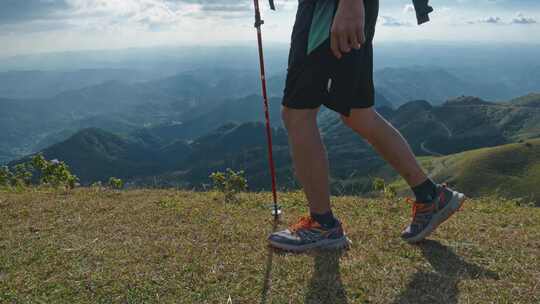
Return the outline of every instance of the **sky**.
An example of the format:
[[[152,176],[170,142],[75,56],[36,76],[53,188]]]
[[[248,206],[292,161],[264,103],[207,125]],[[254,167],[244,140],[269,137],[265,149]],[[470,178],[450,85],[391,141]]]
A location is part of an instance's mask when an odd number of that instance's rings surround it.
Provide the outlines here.
[[[0,0],[0,57],[34,53],[74,50],[99,49],[119,49],[133,47],[172,46],[187,45],[224,45],[254,42],[253,15],[253,0]],[[411,0],[380,0],[380,11],[375,42],[400,41],[438,41],[462,43],[492,42],[509,43],[529,43],[540,44],[540,0],[431,0],[430,4],[436,9],[427,25],[417,26]],[[298,0],[275,0],[278,11],[270,11],[266,0],[261,0],[262,13],[266,23],[263,28],[265,40],[271,43],[288,43],[295,15]]]

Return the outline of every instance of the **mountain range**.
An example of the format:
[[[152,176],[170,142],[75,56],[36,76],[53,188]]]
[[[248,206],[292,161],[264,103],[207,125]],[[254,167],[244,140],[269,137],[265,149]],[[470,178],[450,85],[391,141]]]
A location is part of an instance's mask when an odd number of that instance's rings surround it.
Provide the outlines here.
[[[219,70],[205,71],[192,71],[164,78],[142,82],[126,82],[115,80],[110,80],[86,87],[61,92],[51,97],[43,98],[0,98],[0,163],[37,151],[66,139],[80,130],[86,128],[98,127],[115,133],[126,134],[140,128],[151,125],[166,125],[184,121],[206,112],[231,98],[238,97],[244,90],[238,87],[233,88],[226,83],[231,81],[247,85],[246,80],[249,71]],[[29,96],[39,96],[42,92],[41,88],[35,89],[31,86],[26,89]],[[12,78],[16,78],[21,82],[27,81],[27,73],[11,73]],[[34,75],[38,87],[51,85],[45,81],[40,82],[40,77]],[[82,86],[86,82],[88,74],[81,73],[84,77],[75,82]],[[13,81],[2,84],[1,88],[13,88]],[[72,75],[66,72],[60,79]],[[230,86],[228,91],[223,89]]]
[[[169,50],[161,50],[162,57],[141,49],[126,57],[98,52],[89,55],[88,60],[76,59],[85,54],[62,54],[13,59],[5,67],[20,65],[39,67],[42,60],[49,70],[0,70],[0,164],[15,163],[39,151],[48,157],[66,160],[85,184],[115,176],[123,178],[133,185],[166,185],[200,188],[209,182],[208,176],[211,172],[228,168],[245,170],[251,190],[268,189],[269,180],[263,121],[264,117],[257,65],[246,64],[256,58],[256,49],[223,48],[219,50],[186,50],[172,54]],[[379,112],[402,132],[417,155],[437,159],[477,149],[488,148],[529,141],[540,136],[539,94],[531,94],[512,99],[522,93],[540,91],[537,77],[540,67],[533,62],[534,52],[528,48],[523,56],[532,63],[525,65],[519,61],[501,61],[502,52],[472,48],[459,50],[453,55],[446,54],[450,46],[429,48],[429,54],[415,46],[403,49],[404,53],[380,46],[384,58],[375,58],[376,105]],[[383,176],[390,182],[396,179],[395,171],[390,170],[367,143],[343,125],[336,114],[323,108],[318,118],[331,163],[331,182],[334,193],[354,193],[370,191],[373,176]],[[271,124],[274,130],[274,147],[280,188],[297,188],[291,164],[286,133],[281,122],[280,105],[285,81],[286,51],[285,47],[268,51],[268,81]],[[72,70],[66,69],[65,64],[71,60]],[[425,55],[421,57],[412,57],[411,52]],[[403,56],[411,59],[405,63]],[[0,61],[0,67],[7,61]]]
[[[166,132],[161,128],[150,127],[137,129],[127,135],[120,135],[95,128],[82,130],[67,140],[52,146],[42,151],[46,157],[65,160],[85,184],[115,176],[123,178],[136,185],[180,186],[194,188],[202,187],[209,182],[208,175],[215,171],[230,168],[245,171],[252,190],[268,189],[269,181],[264,125],[260,122],[248,122],[249,117],[230,117],[224,112],[223,117],[231,118],[230,122],[212,129],[209,125],[218,120],[208,119],[195,120],[188,125],[191,130],[210,129],[207,133],[190,140],[181,134],[174,138],[175,132]],[[540,137],[540,94],[532,94],[501,103],[491,103],[475,97],[462,97],[450,100],[439,106],[434,106],[426,101],[412,101],[394,109],[386,107],[380,108],[379,112],[399,129],[409,141],[415,153],[420,156],[439,157],[476,149],[521,142]],[[327,147],[331,168],[332,189],[336,193],[357,193],[370,191],[372,178],[376,176],[386,177],[390,181],[397,177],[368,144],[341,123],[339,117],[332,112],[324,110],[319,117],[320,129]],[[274,118],[274,147],[279,185],[283,188],[297,188],[290,160],[286,131],[280,127],[277,112]],[[179,131],[183,125],[177,125]]]
[[[195,139],[229,121],[261,121],[262,111],[258,73],[252,69],[199,68],[160,78],[149,72],[107,69],[101,73],[97,70],[85,70],[68,72],[49,72],[33,71],[0,73],[0,94],[8,97],[0,97],[0,153],[0,164],[40,150],[66,139],[81,129],[97,127],[115,133],[126,135],[135,130],[144,127],[153,127],[160,137],[169,132],[169,138]],[[467,94],[477,96],[486,91],[494,92],[505,87],[496,83],[486,85],[478,81],[465,80],[441,68],[420,66],[386,68],[376,71],[376,106],[395,108],[411,100],[426,100],[435,105],[440,105],[450,98]],[[282,73],[269,77],[269,89],[272,122],[274,126],[280,126],[279,108],[285,80]]]

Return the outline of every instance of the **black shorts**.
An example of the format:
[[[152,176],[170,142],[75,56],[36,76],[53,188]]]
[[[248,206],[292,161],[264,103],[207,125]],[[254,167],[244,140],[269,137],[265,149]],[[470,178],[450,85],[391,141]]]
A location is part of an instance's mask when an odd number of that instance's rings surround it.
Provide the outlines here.
[[[348,117],[352,108],[368,108],[373,106],[375,93],[373,81],[373,47],[372,43],[374,35],[379,6],[378,0],[365,0],[366,15],[365,26],[366,43],[358,50],[353,50],[338,60],[331,51],[329,38],[308,54],[308,48],[310,31],[314,25],[314,14],[321,14],[316,11],[316,1],[337,1],[331,16],[335,15],[335,9],[339,0],[299,0],[295,24],[292,33],[286,82],[282,104],[288,108],[299,109],[315,109],[322,105]],[[330,25],[327,30],[330,31]]]

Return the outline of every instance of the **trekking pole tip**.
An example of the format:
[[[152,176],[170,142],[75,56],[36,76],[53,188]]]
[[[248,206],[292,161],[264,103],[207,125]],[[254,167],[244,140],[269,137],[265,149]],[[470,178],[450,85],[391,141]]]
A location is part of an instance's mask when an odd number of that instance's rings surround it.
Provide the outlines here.
[[[283,213],[282,207],[279,205],[275,206],[273,206],[271,207],[272,211],[272,214],[276,219],[280,217]]]

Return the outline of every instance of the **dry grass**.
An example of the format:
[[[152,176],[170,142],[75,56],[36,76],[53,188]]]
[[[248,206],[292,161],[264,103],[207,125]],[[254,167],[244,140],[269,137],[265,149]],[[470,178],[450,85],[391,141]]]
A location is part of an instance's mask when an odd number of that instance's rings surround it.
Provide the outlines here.
[[[267,248],[265,239],[274,227],[269,212],[265,207],[271,197],[268,193],[240,195],[238,204],[224,204],[218,193],[200,193],[166,190],[141,190],[114,192],[81,189],[69,194],[45,190],[29,190],[22,193],[0,192],[0,303],[226,303],[229,295],[234,303],[540,303],[540,208],[517,207],[513,202],[490,199],[471,200],[463,211],[439,229],[430,240],[418,246],[409,246],[398,239],[399,232],[408,221],[410,212],[405,203],[347,197],[334,198],[336,212],[345,223],[350,237],[355,244],[345,253],[318,252],[302,255],[274,252]],[[284,222],[289,222],[306,211],[300,193],[285,193],[280,195],[282,204],[286,206]]]

